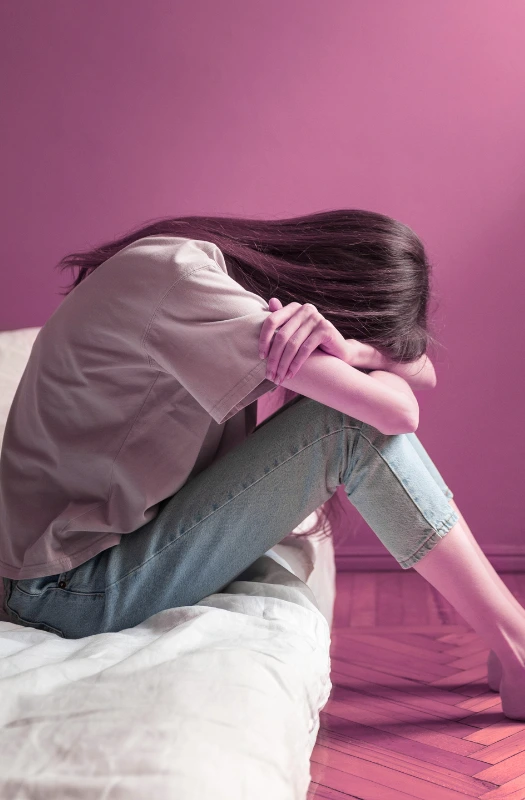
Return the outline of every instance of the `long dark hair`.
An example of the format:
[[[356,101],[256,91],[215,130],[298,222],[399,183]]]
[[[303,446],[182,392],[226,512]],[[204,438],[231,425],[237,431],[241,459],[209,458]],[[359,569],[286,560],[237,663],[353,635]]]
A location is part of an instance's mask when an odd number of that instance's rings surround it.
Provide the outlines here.
[[[409,362],[425,354],[431,344],[437,343],[429,331],[429,313],[431,266],[421,240],[409,226],[383,214],[362,209],[343,209],[315,213],[284,219],[254,219],[231,216],[191,216],[154,220],[118,238],[83,252],[75,252],[64,257],[57,266],[58,270],[79,269],[76,277],[63,294],[68,294],[98,266],[136,240],[153,235],[163,235],[188,238],[214,243],[222,252],[229,271],[237,282],[267,301],[275,295],[285,306],[291,302],[312,303],[324,317],[332,323],[344,337],[368,343],[395,361]],[[322,529],[317,526],[303,536],[324,532],[331,517],[326,516]],[[296,396],[294,392],[284,391],[283,403]],[[337,498],[337,493],[324,505],[332,508],[331,500]]]

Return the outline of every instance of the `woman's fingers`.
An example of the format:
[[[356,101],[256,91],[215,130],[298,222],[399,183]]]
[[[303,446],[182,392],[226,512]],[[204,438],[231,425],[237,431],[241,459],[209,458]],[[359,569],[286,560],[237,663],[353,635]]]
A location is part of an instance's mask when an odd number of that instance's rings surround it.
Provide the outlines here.
[[[267,358],[271,344],[277,329],[281,327],[289,320],[290,320],[301,306],[300,304],[294,302],[273,312],[264,322],[261,329],[259,341],[259,352],[261,358]]]
[[[270,346],[268,357],[266,374],[268,379],[274,381],[283,379],[296,355],[302,347],[302,363],[305,359],[304,354],[306,349],[307,356],[317,345],[317,341],[310,351],[303,344],[318,324],[320,315],[313,306],[305,304],[276,332]]]
[[[278,377],[282,379],[286,373],[289,365],[303,342],[309,335],[313,328],[313,324],[308,324],[308,320],[300,322],[297,314],[277,331],[270,347],[270,351],[268,355],[266,377],[273,381],[277,381]]]
[[[319,323],[314,323],[314,327],[298,347],[294,345],[291,349],[287,346],[283,353],[275,379],[275,382],[279,383],[294,376],[311,354],[315,350],[319,347],[325,337],[322,327]],[[304,332],[304,325],[300,330],[301,334]]]
[[[324,318],[311,303],[302,304],[294,302],[284,307],[277,298],[271,298],[268,305],[272,313],[265,321],[261,329],[259,341],[260,358],[267,358],[266,378],[280,384],[286,377],[294,375],[317,347],[322,346],[338,355],[340,346],[333,333],[338,334],[333,325]],[[347,343],[339,335],[344,345]]]

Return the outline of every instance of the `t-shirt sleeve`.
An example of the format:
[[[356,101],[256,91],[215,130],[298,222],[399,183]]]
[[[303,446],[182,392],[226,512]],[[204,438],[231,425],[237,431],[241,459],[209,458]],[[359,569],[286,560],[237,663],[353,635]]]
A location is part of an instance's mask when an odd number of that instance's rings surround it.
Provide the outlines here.
[[[266,379],[266,360],[259,357],[259,337],[263,322],[271,313],[265,300],[256,294],[245,289],[212,260],[204,265],[200,265],[177,279],[161,300],[145,331],[143,343],[149,358],[157,367],[170,374],[192,395],[217,423],[222,423],[262,395],[276,388],[276,384]]]

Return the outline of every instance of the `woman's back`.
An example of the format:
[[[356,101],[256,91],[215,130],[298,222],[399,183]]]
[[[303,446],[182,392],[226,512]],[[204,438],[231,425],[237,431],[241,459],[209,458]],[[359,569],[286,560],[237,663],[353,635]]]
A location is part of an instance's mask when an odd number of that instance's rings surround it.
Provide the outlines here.
[[[156,515],[159,502],[177,491],[191,475],[239,441],[245,432],[244,416],[233,419],[239,412],[275,385],[265,379],[265,363],[258,356],[258,332],[269,311],[264,301],[229,278],[221,252],[211,243],[166,236],[153,236],[137,241],[104,263],[69,294],[39,332],[9,412],[0,460],[0,575],[16,579],[41,577],[70,569],[120,541],[121,535],[137,529]]]

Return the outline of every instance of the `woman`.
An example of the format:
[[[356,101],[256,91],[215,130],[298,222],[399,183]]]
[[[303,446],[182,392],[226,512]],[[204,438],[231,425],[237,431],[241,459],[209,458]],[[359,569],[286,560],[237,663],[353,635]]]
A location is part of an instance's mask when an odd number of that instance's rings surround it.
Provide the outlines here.
[[[39,332],[9,413],[0,461],[0,569],[6,590],[5,611],[13,621],[73,638],[131,627],[165,608],[190,605],[220,590],[344,486],[346,495],[404,569],[412,567],[437,588],[492,649],[488,662],[491,689],[500,690],[505,715],[525,720],[525,612],[496,574],[475,541],[440,474],[417,439],[418,405],[413,390],[435,386],[434,366],[426,355],[429,344],[430,267],[421,241],[409,227],[386,216],[363,210],[341,210],[267,221],[220,217],[190,217],[153,222],[112,243],[64,258],[58,266],[80,268],[62,303]],[[255,401],[278,383],[300,396],[255,427]]]

